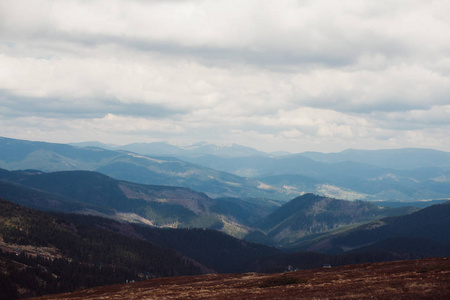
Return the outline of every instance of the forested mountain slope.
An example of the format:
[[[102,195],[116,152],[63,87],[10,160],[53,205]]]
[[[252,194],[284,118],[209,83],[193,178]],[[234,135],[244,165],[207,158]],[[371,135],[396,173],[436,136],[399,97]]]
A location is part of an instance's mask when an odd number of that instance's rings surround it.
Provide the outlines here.
[[[377,249],[401,251],[421,254],[427,256],[434,256],[432,255],[445,256],[450,255],[450,202],[434,205],[422,209],[416,212],[405,215],[385,218],[362,225],[350,230],[332,235],[325,236],[299,244],[298,247],[294,247],[295,250],[306,250],[336,253],[348,251],[363,251]]]
[[[98,222],[83,223],[69,220],[63,215],[54,215],[21,207],[0,199],[0,249],[2,273],[6,272],[7,278],[19,285],[26,295],[34,295],[43,293],[68,291],[84,287],[123,282],[140,277],[138,273],[147,274],[152,277],[199,274],[212,271],[199,263],[172,250],[165,249],[138,238],[103,229]],[[95,221],[95,216],[90,218]]]
[[[340,200],[311,194],[306,194],[290,201],[277,209],[269,215],[262,219],[257,225],[275,245],[281,245],[286,246],[306,236],[310,236],[316,234],[326,233],[346,226],[365,222],[391,215],[400,215],[409,213],[415,210],[413,207],[391,208],[381,207],[369,202]],[[250,241],[255,234],[251,234],[247,237]]]
[[[146,185],[117,180],[96,172],[82,171],[68,171],[48,173],[33,171],[9,171],[0,169],[0,184],[5,188],[0,191],[0,197],[37,209],[95,214],[161,227],[187,227],[214,228],[236,236],[243,236],[248,232],[250,227],[262,217],[268,214],[276,204],[268,202],[264,205],[229,199],[212,199],[205,194],[181,187]],[[22,197],[25,193],[29,197]]]

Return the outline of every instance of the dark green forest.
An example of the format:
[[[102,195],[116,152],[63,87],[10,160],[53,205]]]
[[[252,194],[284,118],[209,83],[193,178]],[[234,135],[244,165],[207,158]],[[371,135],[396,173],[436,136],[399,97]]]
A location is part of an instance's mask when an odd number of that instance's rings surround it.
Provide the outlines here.
[[[0,200],[0,232],[4,243],[16,245],[30,245],[39,249],[43,247],[56,248],[61,252],[62,258],[55,257],[51,259],[40,257],[39,252],[31,256],[16,250],[15,254],[1,251],[2,269],[8,276],[2,278],[2,285],[8,286],[10,281],[31,291],[24,296],[38,295],[48,293],[69,291],[77,289],[107,284],[123,283],[127,280],[137,280],[149,277],[159,277],[200,274],[204,273],[206,268],[186,257],[172,250],[159,247],[140,238],[130,236],[102,228],[100,220],[111,221],[96,217],[86,217],[78,220],[91,222],[77,222],[75,216],[69,221],[64,214],[56,215],[20,207],[6,201]],[[38,281],[38,285],[32,281]]]

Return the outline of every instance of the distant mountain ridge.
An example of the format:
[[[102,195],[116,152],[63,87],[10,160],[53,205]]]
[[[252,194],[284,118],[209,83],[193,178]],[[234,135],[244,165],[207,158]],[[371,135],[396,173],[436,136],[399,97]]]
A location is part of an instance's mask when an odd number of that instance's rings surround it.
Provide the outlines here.
[[[153,147],[158,156],[148,156],[123,150],[110,150],[90,147],[83,148],[60,144],[53,144],[0,138],[0,167],[11,170],[18,169],[36,169],[46,171],[77,170],[97,171],[117,179],[155,185],[182,186],[206,193],[213,198],[223,197],[242,198],[262,198],[286,201],[306,193],[313,193],[334,198],[353,200],[411,201],[431,199],[450,199],[450,153],[426,149],[366,150],[347,150],[340,153],[331,153],[327,154],[310,152],[281,156],[274,156],[246,147],[235,145],[224,147],[201,143],[184,149],[166,143],[136,144],[134,150],[139,153],[139,147],[146,149]],[[204,149],[203,153],[194,151]],[[224,155],[229,150],[230,155]]]
[[[187,157],[206,155],[214,155],[224,157],[235,157],[258,156],[266,156],[270,154],[251,148],[236,144],[221,145],[206,143],[208,142],[201,142],[190,145],[182,146],[177,146],[163,141],[159,142],[141,143],[133,143],[120,146],[117,145],[105,144],[95,141],[91,142],[72,143],[69,145],[80,147],[96,147],[113,150],[124,150],[144,155],[157,156],[164,156]],[[275,155],[290,154],[285,152],[271,154]]]
[[[444,158],[436,160],[431,158],[423,160],[423,165],[427,165],[426,161],[430,161],[427,167],[409,170],[382,167],[375,164],[370,164],[371,160],[370,156],[361,162],[348,160],[320,160],[316,157],[309,158],[301,154],[278,157],[263,157],[259,156],[235,158],[216,157],[211,155],[184,159],[188,161],[231,173],[254,178],[270,186],[289,190],[300,195],[309,192],[335,198],[354,200],[358,199],[367,200],[387,200],[408,201],[428,199],[441,199],[450,198],[450,168]],[[436,152],[446,157],[450,157],[450,153],[442,152]],[[421,153],[433,155],[434,151],[429,150]],[[410,160],[406,152],[402,160]],[[411,168],[416,165],[411,157]],[[328,157],[327,154],[320,154],[321,157]],[[398,156],[404,155],[400,149]],[[396,155],[390,160],[396,160]]]
[[[94,142],[70,143],[70,145],[81,147],[97,147],[112,150],[124,150],[134,152],[140,154],[154,156],[169,156],[193,158],[197,157],[208,156],[227,158],[250,157],[278,157],[291,158],[299,156],[305,157],[318,162],[335,163],[350,161],[384,168],[400,170],[411,170],[421,168],[446,167],[450,168],[450,152],[423,148],[408,148],[369,150],[357,149],[349,149],[339,152],[334,152],[326,153],[310,151],[295,153],[291,153],[284,151],[278,151],[269,153],[252,148],[236,144],[222,145],[211,144],[206,142],[200,142],[195,144],[184,146],[176,146],[164,141],[147,143],[134,143],[121,146],[109,144],[105,144],[93,141]]]
[[[332,163],[351,161],[360,163],[369,164],[380,167],[401,170],[411,170],[421,168],[426,168],[441,167],[450,168],[450,153],[431,149],[407,148],[402,149],[365,150],[350,149],[337,153],[330,153],[326,154],[318,152],[306,152],[299,154],[312,159],[316,161]]]
[[[10,139],[0,137],[0,168],[11,170],[30,169],[40,170],[45,172],[77,170],[97,171],[117,179],[146,184],[174,186],[180,186],[206,193],[212,197],[264,198],[282,199],[286,200],[290,198],[290,192],[276,187],[261,186],[260,182],[256,180],[239,176],[190,163],[172,157],[151,157],[121,150],[110,150],[90,147],[84,148],[66,145]]]

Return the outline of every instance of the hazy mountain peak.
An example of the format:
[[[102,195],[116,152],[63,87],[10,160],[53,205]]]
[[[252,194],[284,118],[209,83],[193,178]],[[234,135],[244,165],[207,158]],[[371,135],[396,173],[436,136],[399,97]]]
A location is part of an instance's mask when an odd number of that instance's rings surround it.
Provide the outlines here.
[[[419,148],[404,148],[400,149],[390,149],[368,150],[348,149],[341,152],[335,153],[305,152],[301,153],[301,155],[320,162],[332,163],[350,161],[372,165],[384,168],[389,168],[401,170],[412,170],[417,168],[450,166],[450,153],[438,150]]]
[[[108,144],[96,141],[90,141],[86,142],[70,143],[67,145],[78,147],[90,147],[101,148],[110,150],[119,147],[119,146],[112,144]]]
[[[194,144],[179,146],[173,145],[167,142],[137,143],[130,144],[118,147],[118,149],[129,151],[145,155],[169,156],[192,157],[204,155],[213,155],[227,157],[265,156],[269,155],[268,154],[249,147],[236,144],[214,144],[202,141]]]
[[[179,147],[183,149],[194,149],[208,145],[212,145],[205,141],[200,141],[198,142],[197,142],[193,144],[188,144],[180,146]]]

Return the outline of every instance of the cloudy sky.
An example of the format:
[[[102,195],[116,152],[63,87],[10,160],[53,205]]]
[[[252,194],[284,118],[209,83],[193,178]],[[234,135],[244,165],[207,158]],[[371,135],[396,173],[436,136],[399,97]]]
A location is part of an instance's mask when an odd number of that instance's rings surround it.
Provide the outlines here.
[[[22,139],[62,142],[98,141],[117,144],[137,142],[168,141],[179,145],[203,141],[223,144],[236,143],[267,151],[283,150],[293,152],[314,151],[335,152],[349,148],[368,149],[418,147],[450,151],[450,8],[447,0],[363,1],[271,1],[257,0],[235,1],[158,0],[43,1],[0,0],[0,136]]]

